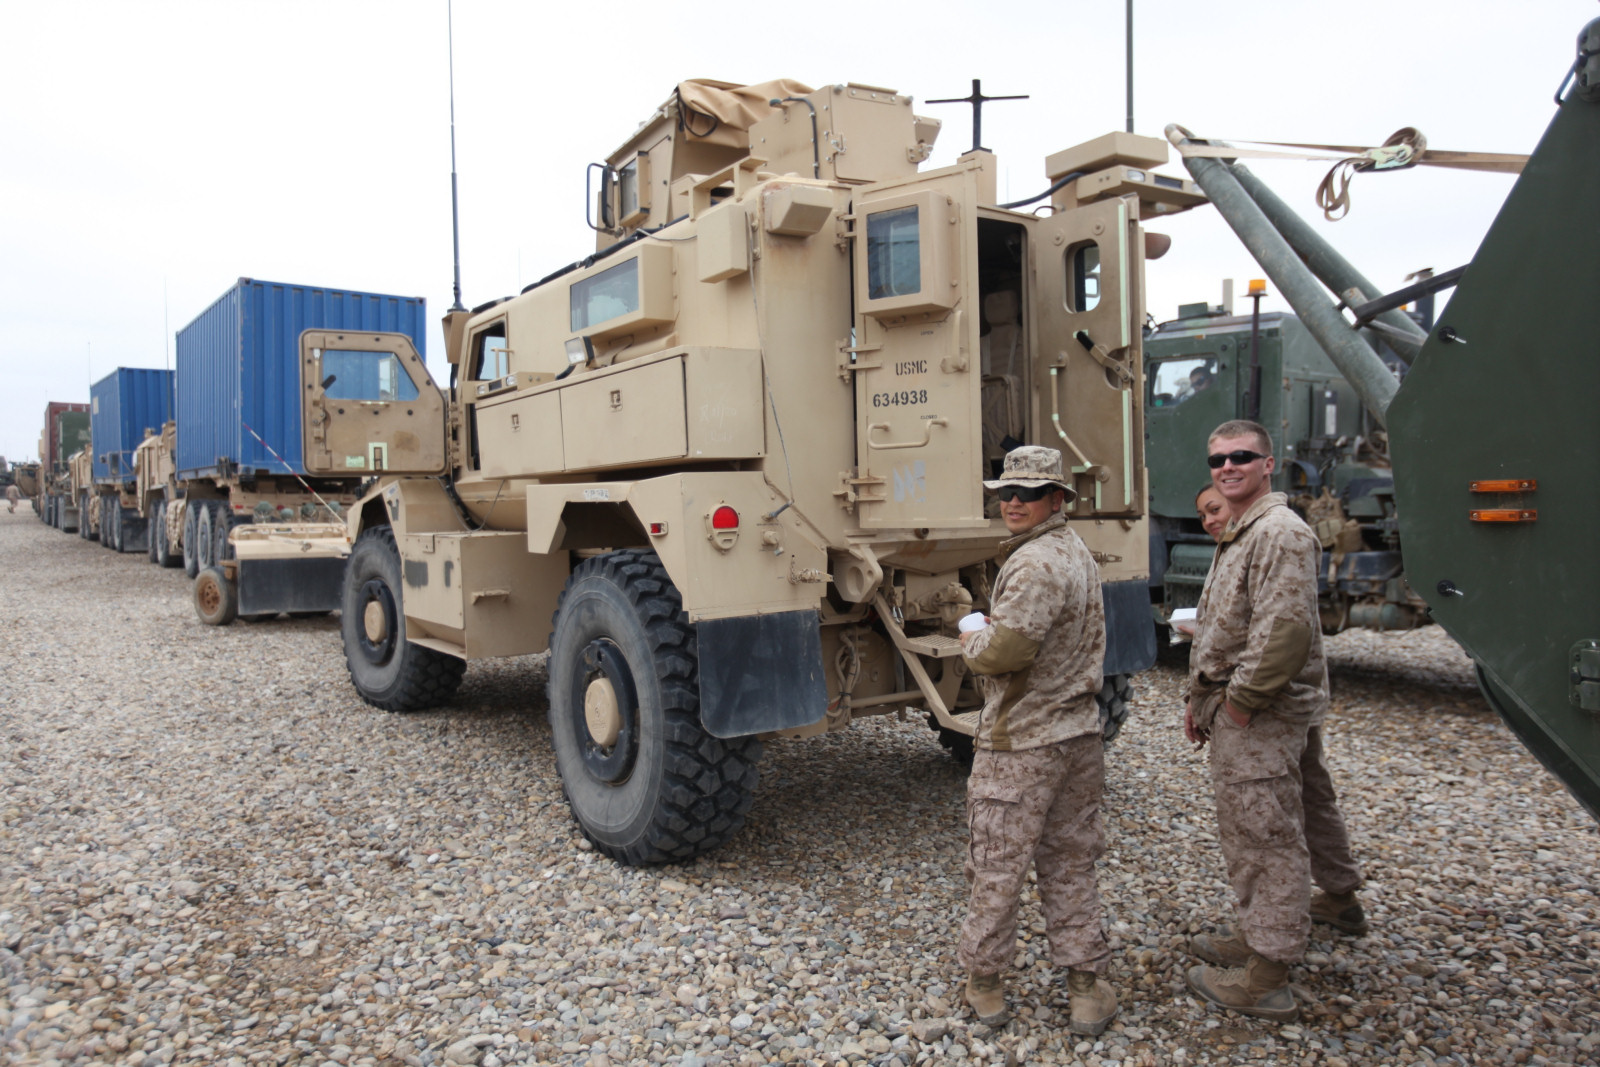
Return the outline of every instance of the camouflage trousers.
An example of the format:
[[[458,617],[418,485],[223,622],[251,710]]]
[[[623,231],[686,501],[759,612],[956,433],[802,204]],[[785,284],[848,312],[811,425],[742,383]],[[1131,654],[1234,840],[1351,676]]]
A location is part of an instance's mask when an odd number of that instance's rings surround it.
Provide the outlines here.
[[[1238,903],[1240,933],[1255,952],[1276,962],[1297,963],[1303,956],[1310,929],[1309,905],[1311,879],[1331,893],[1350,892],[1362,882],[1322,753],[1321,730],[1261,712],[1242,728],[1222,709],[1211,729],[1211,766],[1221,846]]]
[[[1104,783],[1103,745],[1099,732],[1024,751],[977,750],[968,789],[969,848],[965,871],[972,895],[957,949],[962,966],[972,973],[998,973],[1010,965],[1016,948],[1016,921],[1029,863],[1035,865],[1052,961],[1057,966],[1102,972],[1111,955],[1104,935],[1094,863],[1104,853],[1100,814]]]

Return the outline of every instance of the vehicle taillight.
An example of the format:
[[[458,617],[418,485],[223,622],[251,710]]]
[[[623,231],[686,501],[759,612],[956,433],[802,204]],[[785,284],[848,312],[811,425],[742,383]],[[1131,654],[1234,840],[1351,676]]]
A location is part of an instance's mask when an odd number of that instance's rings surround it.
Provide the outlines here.
[[[711,517],[712,528],[716,530],[726,530],[737,529],[739,525],[739,516],[731,506],[723,505],[715,509]]]

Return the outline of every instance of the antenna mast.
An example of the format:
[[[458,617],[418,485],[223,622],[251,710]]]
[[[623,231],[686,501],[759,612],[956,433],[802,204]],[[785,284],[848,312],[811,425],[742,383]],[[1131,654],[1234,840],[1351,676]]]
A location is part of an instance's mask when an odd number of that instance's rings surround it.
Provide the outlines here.
[[[461,297],[458,200],[455,143],[454,99],[453,88],[453,4],[447,0],[447,38],[449,54],[451,167],[452,213],[452,227],[454,262],[454,302],[450,310],[455,311],[465,310]]]

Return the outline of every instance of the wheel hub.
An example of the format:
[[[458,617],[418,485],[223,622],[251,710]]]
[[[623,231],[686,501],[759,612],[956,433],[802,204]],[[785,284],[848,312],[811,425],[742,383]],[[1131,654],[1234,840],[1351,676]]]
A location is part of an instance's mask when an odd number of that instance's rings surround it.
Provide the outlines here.
[[[384,641],[387,636],[386,620],[382,605],[376,600],[372,600],[366,606],[363,617],[364,630],[368,641],[374,644]]]
[[[608,638],[598,637],[585,646],[579,655],[579,669],[573,673],[570,708],[574,718],[581,714],[581,723],[575,722],[581,743],[584,767],[592,777],[607,784],[620,785],[631,776],[638,753],[639,716],[636,685],[630,668],[620,648]]]
[[[203,609],[207,615],[215,614],[220,601],[220,592],[212,581],[203,581],[199,589],[199,598]]]
[[[399,630],[395,599],[387,583],[380,578],[370,578],[361,586],[358,603],[363,604],[357,644],[361,655],[372,665],[381,666],[389,662],[395,652]]]
[[[585,719],[589,734],[595,743],[603,748],[610,748],[614,746],[621,732],[622,722],[615,689],[610,679],[602,676],[591,681],[585,690]]]

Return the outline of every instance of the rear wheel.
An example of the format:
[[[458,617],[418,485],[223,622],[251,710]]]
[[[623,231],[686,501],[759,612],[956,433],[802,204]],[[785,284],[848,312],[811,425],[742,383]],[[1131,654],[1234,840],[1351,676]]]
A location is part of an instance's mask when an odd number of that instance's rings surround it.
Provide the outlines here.
[[[630,866],[686,860],[721,846],[741,828],[759,778],[760,741],[752,737],[721,739],[707,734],[700,720],[697,639],[666,571],[653,553],[630,550],[611,553],[582,562],[570,576],[555,615],[549,662],[549,715],[558,768],[571,809],[585,836],[609,856]]]
[[[86,492],[79,495],[79,516],[76,530],[81,539],[94,539],[94,525],[91,521],[91,495]]]
[[[234,547],[229,538],[229,534],[233,528],[251,523],[252,517],[240,517],[233,515],[226,502],[222,502],[217,505],[217,511],[214,517],[214,531],[213,560],[218,563],[236,558]]]
[[[195,502],[186,502],[184,506],[181,550],[183,566],[186,576],[192,579],[198,575],[199,565],[197,548],[198,540],[198,517],[201,506]]]
[[[1099,710],[1103,738],[1107,742],[1115,740],[1127,718],[1134,695],[1130,674],[1106,675],[1101,689],[1096,698]]]
[[[204,501],[197,505],[198,513],[195,526],[195,557],[199,568],[203,570],[212,566],[217,562],[214,552],[214,526],[217,516],[215,501]]]
[[[110,534],[110,542],[108,546],[114,551],[120,553],[124,550],[122,512],[120,501],[113,497],[103,497],[102,502],[102,539],[104,540],[106,527],[109,526]]]
[[[405,637],[400,558],[391,527],[381,525],[362,532],[345,566],[341,630],[350,678],[363,700],[385,710],[402,712],[422,710],[446,702],[460,685],[466,664],[461,659],[411,643]]]
[[[237,593],[220,567],[213,566],[201,570],[194,583],[194,602],[197,614],[206,625],[221,626],[230,624],[237,616]]]
[[[151,543],[155,546],[153,558],[158,565],[164,568],[171,568],[179,565],[184,561],[172,552],[170,535],[168,526],[169,510],[169,503],[163,499],[157,506],[155,520],[155,528],[151,533]]]

